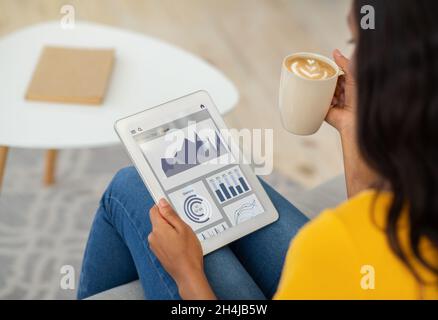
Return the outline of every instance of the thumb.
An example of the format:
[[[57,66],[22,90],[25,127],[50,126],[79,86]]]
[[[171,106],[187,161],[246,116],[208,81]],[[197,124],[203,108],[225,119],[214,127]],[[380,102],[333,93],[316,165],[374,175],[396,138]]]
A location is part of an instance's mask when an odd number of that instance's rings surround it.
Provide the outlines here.
[[[354,83],[354,79],[350,69],[350,60],[341,53],[340,50],[336,49],[333,53],[333,56],[336,64],[342,69],[345,74],[345,78],[348,84],[349,83]]]
[[[158,208],[161,215],[165,220],[175,228],[178,229],[182,226],[182,222],[183,222],[176,212],[174,210],[167,200],[163,198],[161,198],[158,203]]]
[[[331,107],[329,110],[325,119],[331,126],[335,128],[339,128],[342,118],[343,112],[342,108],[336,107]]]
[[[335,61],[337,65],[345,71],[348,69],[349,61],[349,59],[344,56],[340,51],[341,50],[338,49],[334,50],[333,55]]]

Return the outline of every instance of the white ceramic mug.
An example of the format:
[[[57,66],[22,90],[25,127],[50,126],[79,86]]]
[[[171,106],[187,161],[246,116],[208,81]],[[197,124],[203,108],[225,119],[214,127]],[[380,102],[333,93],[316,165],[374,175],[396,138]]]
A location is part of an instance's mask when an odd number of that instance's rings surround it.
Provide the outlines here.
[[[284,128],[291,133],[299,135],[310,135],[318,131],[324,120],[330,107],[331,103],[336,87],[338,77],[343,74],[342,70],[338,67],[334,61],[322,55],[311,53],[302,52],[287,56],[283,61],[282,66],[279,96],[279,107]],[[324,62],[333,67],[336,73],[333,77],[326,79],[312,80],[301,77],[291,72],[286,64],[289,60],[296,57],[314,58]]]

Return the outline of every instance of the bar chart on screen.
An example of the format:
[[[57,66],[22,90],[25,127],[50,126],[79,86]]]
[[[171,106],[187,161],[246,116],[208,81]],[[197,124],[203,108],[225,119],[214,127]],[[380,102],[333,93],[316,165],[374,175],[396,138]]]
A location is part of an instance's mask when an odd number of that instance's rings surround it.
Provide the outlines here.
[[[237,197],[250,191],[251,189],[249,185],[238,166],[225,170],[207,178],[208,183],[211,189],[220,203],[223,203],[227,201]]]

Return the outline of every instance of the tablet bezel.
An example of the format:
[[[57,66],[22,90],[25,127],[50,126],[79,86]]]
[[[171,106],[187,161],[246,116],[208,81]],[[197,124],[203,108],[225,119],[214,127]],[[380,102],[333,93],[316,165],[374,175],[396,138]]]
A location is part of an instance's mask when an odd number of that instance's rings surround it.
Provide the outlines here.
[[[144,130],[150,129],[144,127],[146,118],[151,128],[156,127],[158,122],[164,124],[169,120],[161,120],[168,117],[174,120],[179,118],[176,114],[181,113],[181,117],[191,114],[183,111],[195,105],[203,105],[207,107],[213,121],[221,132],[227,132],[227,127],[209,94],[205,91],[198,91],[182,97],[162,104],[116,121],[114,127],[128,154],[135,166],[155,202],[164,197],[167,199],[165,192],[158,181],[139,146],[132,136],[130,131],[142,124]],[[229,228],[218,235],[214,237],[201,241],[204,255],[209,253],[259,229],[277,220],[278,218],[278,213],[260,182],[246,161],[243,163],[241,161],[237,163],[252,187],[260,202],[266,211],[236,226]],[[233,156],[237,159],[244,159],[241,151],[232,138],[227,137],[225,141],[232,141],[228,146]]]

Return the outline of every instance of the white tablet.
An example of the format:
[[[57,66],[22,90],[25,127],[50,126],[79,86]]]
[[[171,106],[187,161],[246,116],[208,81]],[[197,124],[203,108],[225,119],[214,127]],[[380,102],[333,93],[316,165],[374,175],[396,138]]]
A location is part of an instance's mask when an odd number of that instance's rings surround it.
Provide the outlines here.
[[[278,219],[278,214],[255,174],[244,159],[239,147],[234,142],[222,118],[208,93],[204,91],[199,91],[122,119],[116,122],[115,129],[145,184],[156,202],[162,197],[166,198],[181,217],[194,231],[201,242],[204,255],[271,223]]]

